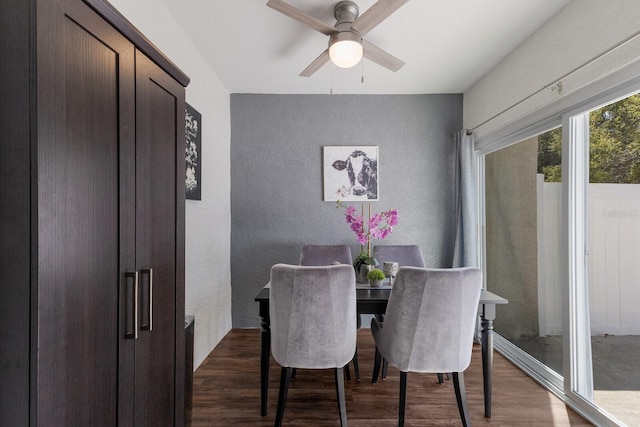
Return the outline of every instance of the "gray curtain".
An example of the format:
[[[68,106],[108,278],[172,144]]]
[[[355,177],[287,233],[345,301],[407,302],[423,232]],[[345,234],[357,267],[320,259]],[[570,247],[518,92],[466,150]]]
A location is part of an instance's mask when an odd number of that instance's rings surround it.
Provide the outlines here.
[[[472,133],[468,134],[466,130],[462,130],[455,134],[456,160],[456,229],[453,259],[452,267],[478,267],[478,226],[476,202],[477,198],[476,177],[477,162],[474,150],[474,137]]]

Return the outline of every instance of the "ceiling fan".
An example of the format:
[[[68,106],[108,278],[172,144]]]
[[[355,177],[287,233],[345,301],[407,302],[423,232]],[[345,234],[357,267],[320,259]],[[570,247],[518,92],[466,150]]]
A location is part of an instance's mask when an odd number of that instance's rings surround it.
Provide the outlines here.
[[[379,0],[360,16],[358,7],[353,1],[339,1],[334,8],[334,15],[337,21],[334,27],[322,21],[281,0],[269,0],[266,5],[329,36],[329,47],[316,58],[306,69],[301,72],[300,76],[309,77],[330,60],[336,65],[343,68],[349,68],[356,65],[364,57],[394,72],[398,71],[405,63],[377,46],[363,39],[363,37],[409,0]]]

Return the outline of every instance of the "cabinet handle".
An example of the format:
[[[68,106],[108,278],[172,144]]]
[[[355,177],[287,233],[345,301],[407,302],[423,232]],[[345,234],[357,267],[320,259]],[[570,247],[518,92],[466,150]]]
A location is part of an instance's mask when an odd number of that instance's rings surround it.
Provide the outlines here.
[[[131,291],[127,293],[125,313],[125,339],[138,339],[138,272],[125,272],[125,279],[133,279],[131,280],[127,280],[127,285],[131,284]]]
[[[153,272],[151,268],[146,269],[141,269],[140,274],[143,276],[148,276],[147,284],[148,284],[147,290],[146,294],[143,289],[143,303],[142,308],[143,312],[142,315],[143,321],[140,329],[143,330],[152,331],[153,313]],[[144,280],[143,283],[144,286]]]

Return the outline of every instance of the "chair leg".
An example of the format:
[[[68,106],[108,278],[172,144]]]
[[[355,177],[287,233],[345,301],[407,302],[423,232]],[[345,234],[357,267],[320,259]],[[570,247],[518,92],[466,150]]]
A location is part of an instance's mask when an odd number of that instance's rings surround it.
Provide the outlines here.
[[[372,380],[372,384],[376,384],[378,377],[380,369],[380,365],[382,357],[376,345],[375,351],[374,362],[374,366]]]
[[[356,381],[360,381],[359,367],[358,363],[357,350],[357,346],[355,352],[353,359],[352,360],[354,368],[355,375],[356,377]],[[357,329],[360,329],[361,325],[361,316],[359,313],[357,316]]]
[[[402,372],[401,370],[400,375],[400,387],[399,408],[399,412],[398,427],[404,427],[405,415],[406,399],[407,377],[407,372]]]
[[[343,368],[336,368],[334,372],[335,372],[335,376],[336,388],[340,421],[342,427],[347,427],[347,422],[346,405],[344,385]]]
[[[383,358],[382,361],[382,379],[385,380],[387,375],[388,368],[388,364],[387,360]]]
[[[437,376],[439,384],[443,384],[443,373],[438,373]],[[446,373],[447,379],[448,380],[452,379],[451,378],[449,373]]]
[[[359,382],[360,380],[359,368],[358,361],[357,346],[353,357],[350,363],[353,363],[354,373],[357,381]],[[346,365],[345,366],[345,370],[346,378],[349,382],[351,380],[351,376],[349,364],[348,364]]]
[[[291,379],[291,381],[295,380],[296,376],[297,369],[296,368],[292,368]]]
[[[471,426],[467,404],[463,372],[453,372],[453,379],[456,398],[463,426],[464,427],[469,427]]]
[[[281,372],[281,376],[279,393],[276,417],[274,425],[276,427],[280,427],[282,424],[285,407],[287,398],[288,390],[291,379],[291,375],[292,367],[282,367]]]
[[[352,359],[356,381],[360,382],[360,377],[358,359],[358,355],[357,348],[356,348],[353,359]]]

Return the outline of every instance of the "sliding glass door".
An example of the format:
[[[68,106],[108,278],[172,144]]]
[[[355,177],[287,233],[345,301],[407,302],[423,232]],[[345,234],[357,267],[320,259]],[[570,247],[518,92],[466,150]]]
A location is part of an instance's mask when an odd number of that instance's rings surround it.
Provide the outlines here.
[[[523,140],[486,155],[484,159],[485,183],[485,256],[487,289],[508,299],[510,304],[500,307],[494,330],[523,353],[550,370],[561,376],[563,371],[563,331],[561,246],[559,241],[561,222],[561,190],[562,128],[559,127]]]
[[[574,318],[573,380],[570,389],[627,425],[640,425],[640,366],[637,362],[640,354],[640,96],[633,95],[590,111],[573,116],[569,120],[576,133],[569,136],[577,149],[575,155],[584,166],[584,173],[576,170],[575,186],[582,189],[584,196],[584,232],[585,238],[584,273],[582,278],[572,282],[573,303],[578,310],[581,304],[584,313]]]
[[[640,95],[610,95],[611,101],[591,101],[548,122],[563,126],[535,125],[495,149],[481,153],[484,188],[484,262],[487,289],[509,299],[509,305],[500,307],[495,323],[496,347],[519,366],[551,390],[564,397],[584,414],[603,423],[640,426],[640,317]]]

